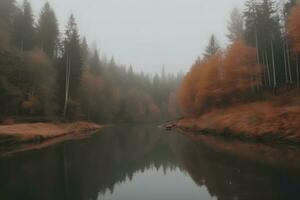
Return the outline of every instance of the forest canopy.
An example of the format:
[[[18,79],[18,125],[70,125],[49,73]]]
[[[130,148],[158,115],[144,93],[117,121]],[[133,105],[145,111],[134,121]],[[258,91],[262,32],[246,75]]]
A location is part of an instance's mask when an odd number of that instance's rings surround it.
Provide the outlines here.
[[[230,46],[225,51],[219,52],[204,60],[192,67],[191,71],[186,76],[181,87],[180,94],[181,106],[185,113],[198,114],[212,107],[217,107],[237,103],[240,101],[246,101],[250,96],[246,94],[251,94],[251,91],[259,86],[261,81],[259,75],[262,70],[262,66],[257,64],[255,48],[246,46],[242,41],[237,41]]]
[[[76,120],[80,119],[101,122],[143,122],[158,121],[178,116],[179,111],[175,102],[171,100],[183,76],[182,74],[175,75],[166,73],[163,68],[161,73],[151,75],[135,72],[132,67],[119,64],[112,58],[108,59],[95,48],[90,48],[86,39],[79,31],[74,14],[70,16],[64,31],[59,30],[58,23],[54,10],[48,2],[44,5],[38,16],[34,16],[30,2],[26,0],[19,7],[14,0],[0,0],[0,121],[9,118],[34,120],[42,120],[57,119]]]
[[[273,0],[263,0],[257,1],[251,0],[247,0],[245,4],[245,9],[243,13],[236,8],[232,11],[228,25],[228,38],[230,42],[229,46],[222,50],[217,44],[214,34],[211,38],[204,54],[203,59],[198,59],[184,79],[179,91],[179,100],[180,106],[183,112],[188,115],[198,115],[211,110],[256,101],[269,99],[270,93],[274,96],[279,96],[287,92],[293,92],[293,96],[298,94],[293,91],[300,86],[299,69],[300,37],[300,5],[294,0],[290,0],[281,7],[278,7],[278,2]]]

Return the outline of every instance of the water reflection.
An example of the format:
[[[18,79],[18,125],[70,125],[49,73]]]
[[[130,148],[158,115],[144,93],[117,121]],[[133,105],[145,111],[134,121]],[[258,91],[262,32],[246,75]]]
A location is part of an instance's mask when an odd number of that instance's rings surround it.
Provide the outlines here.
[[[300,149],[293,147],[282,147],[259,144],[244,143],[237,141],[226,141],[222,139],[204,136],[191,139],[176,133],[167,133],[150,125],[131,126],[125,125],[108,129],[87,139],[65,142],[42,150],[26,152],[0,158],[0,199],[73,199],[120,199],[124,200],[143,199],[209,199],[213,198],[220,199],[300,199]]]

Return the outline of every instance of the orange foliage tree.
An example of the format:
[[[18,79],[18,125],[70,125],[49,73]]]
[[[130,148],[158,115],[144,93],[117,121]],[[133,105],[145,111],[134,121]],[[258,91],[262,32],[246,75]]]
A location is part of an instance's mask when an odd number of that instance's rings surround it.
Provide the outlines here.
[[[300,4],[293,9],[291,14],[289,18],[288,30],[289,34],[291,37],[292,38],[295,52],[300,53]]]
[[[257,65],[256,55],[256,51],[254,48],[246,46],[243,42],[238,41],[233,44],[223,53],[219,52],[207,59],[199,63],[195,64],[185,78],[179,92],[179,101],[182,111],[187,114],[197,115],[205,111],[218,107],[223,107],[234,103],[238,103],[249,99],[248,94],[252,94],[250,91],[258,87],[261,81],[260,75],[261,73],[261,66]]]

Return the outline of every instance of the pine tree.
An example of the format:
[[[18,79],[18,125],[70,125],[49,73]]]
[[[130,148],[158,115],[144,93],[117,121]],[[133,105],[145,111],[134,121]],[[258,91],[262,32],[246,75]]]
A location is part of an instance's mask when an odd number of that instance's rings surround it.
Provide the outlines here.
[[[1,48],[9,46],[10,39],[10,35],[12,22],[13,13],[14,13],[16,9],[15,2],[14,0],[0,0],[0,48]]]
[[[15,12],[16,8],[15,4],[15,0],[0,0],[0,19],[4,21],[8,25],[10,25],[12,22],[13,13]]]
[[[13,24],[13,44],[18,48],[22,50],[29,50],[33,48],[35,44],[35,35],[34,20],[30,3],[26,0],[24,0],[22,8],[23,9],[19,9],[16,13]]]
[[[42,9],[38,22],[37,29],[38,46],[42,49],[43,49],[46,54],[52,59],[55,57],[57,51],[58,43],[58,38],[59,32],[57,20],[55,14],[53,10],[50,6],[48,2],[47,2]]]
[[[228,28],[229,34],[227,35],[228,39],[232,42],[239,40],[242,40],[244,36],[244,30],[243,26],[244,22],[243,21],[243,17],[240,11],[236,8],[234,8],[231,14],[230,19],[228,26]]]
[[[208,58],[215,54],[220,48],[220,47],[216,38],[213,34],[210,38],[208,46],[207,46],[204,54],[203,54],[205,58]]]
[[[94,53],[89,62],[90,70],[91,73],[95,75],[99,75],[101,71],[101,64],[98,51],[97,48],[94,52]]]
[[[68,107],[69,100],[69,96],[70,97],[74,99],[77,99],[81,80],[82,72],[82,58],[80,44],[80,37],[78,33],[77,26],[75,19],[73,15],[71,15],[68,22],[65,34],[64,44],[63,61],[63,65],[65,68],[65,93],[63,115],[66,116]]]
[[[277,11],[274,0],[261,0],[263,1],[248,0],[245,5],[246,9],[244,13],[245,21],[245,40],[247,44],[256,48],[257,52],[257,59],[258,63],[266,66],[266,71],[264,71],[263,78],[267,84],[267,80],[272,80],[272,83],[268,82],[268,86],[278,85],[278,81],[277,79],[280,74],[278,72],[283,64],[282,57],[283,54],[282,51],[281,30],[280,29],[279,18],[277,14]]]
[[[80,49],[81,47],[82,62],[84,66],[85,67],[86,67],[88,59],[89,59],[89,47],[87,43],[87,41],[85,37],[83,37],[82,41],[81,39]]]
[[[257,26],[257,5],[255,1],[253,0],[247,0],[245,4],[244,19],[245,17],[245,29],[244,36],[245,40],[249,45],[254,46],[256,45]]]

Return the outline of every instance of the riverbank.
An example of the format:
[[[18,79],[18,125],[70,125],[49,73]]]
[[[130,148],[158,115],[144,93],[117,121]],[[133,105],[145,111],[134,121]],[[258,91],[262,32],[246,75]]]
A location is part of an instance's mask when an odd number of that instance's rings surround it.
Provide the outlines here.
[[[87,122],[74,122],[72,123],[26,123],[20,124],[4,125],[0,125],[0,146],[10,146],[27,143],[35,143],[40,142],[69,135],[70,136],[75,136],[79,133],[98,130],[104,127],[95,123]]]
[[[224,109],[219,109],[211,111],[197,117],[190,117],[184,118],[174,123],[167,125],[172,128],[176,128],[185,131],[193,132],[196,134],[209,134],[220,135],[228,137],[235,137],[258,140],[271,140],[286,141],[300,144],[300,105],[274,105],[267,102],[255,102],[231,107]]]

